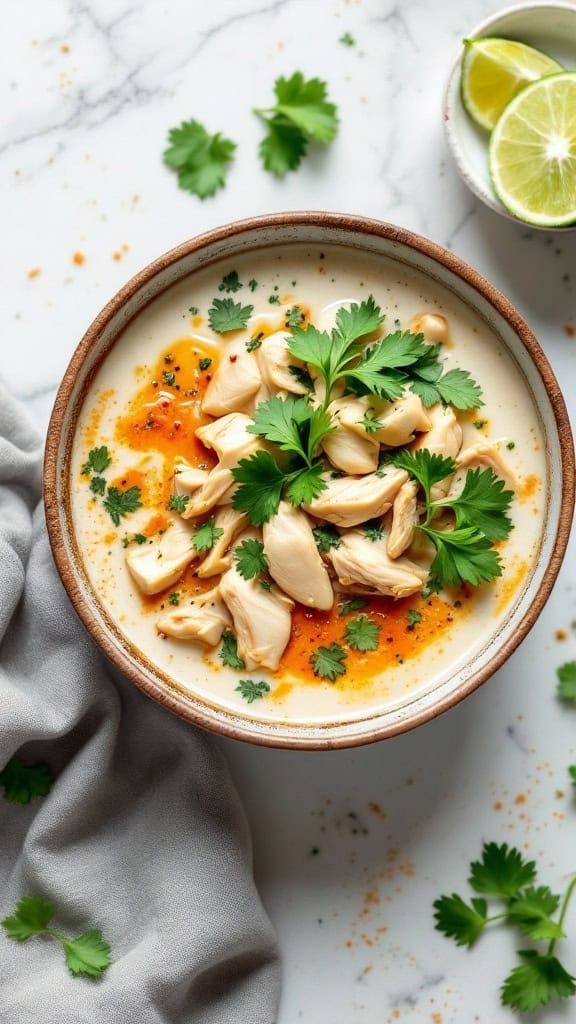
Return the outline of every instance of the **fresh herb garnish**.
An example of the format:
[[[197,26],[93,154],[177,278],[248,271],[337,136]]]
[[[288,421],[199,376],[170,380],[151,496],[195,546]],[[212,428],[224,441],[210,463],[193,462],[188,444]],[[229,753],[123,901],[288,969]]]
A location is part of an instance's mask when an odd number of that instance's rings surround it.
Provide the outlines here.
[[[198,315],[200,311],[199,307],[195,306],[192,306],[188,308],[188,312],[193,316],[194,316]]]
[[[70,939],[49,925],[54,913],[54,905],[47,899],[36,896],[28,896],[19,900],[14,914],[4,919],[1,923],[8,937],[18,942],[23,942],[36,935],[48,934],[60,941],[63,945],[66,963],[71,974],[99,977],[111,963],[110,946],[103,938],[101,931],[96,929],[85,932],[76,939]]]
[[[339,38],[339,42],[346,46],[351,47],[355,46],[355,40],[351,34],[347,31]]]
[[[376,650],[378,646],[378,641],[381,627],[365,615],[359,615],[347,622],[344,639],[352,649],[360,651],[367,651]]]
[[[242,283],[239,279],[237,271],[234,270],[223,277],[221,282],[218,286],[218,291],[229,293],[235,293],[243,287]]]
[[[557,940],[564,937],[563,927],[568,904],[576,883],[576,875],[568,885],[562,900],[546,886],[536,886],[536,864],[532,861],[526,861],[517,849],[493,843],[484,844],[481,860],[471,863],[469,883],[475,892],[481,894],[467,903],[457,894],[440,897],[434,904],[436,928],[459,945],[472,946],[490,922],[504,921],[535,942],[544,941],[548,943],[544,953],[534,949],[517,951],[522,962],[511,971],[501,987],[502,1004],[523,1013],[534,1010],[555,998],[567,997],[576,994],[576,980],[568,973],[554,954]],[[487,898],[497,898],[500,902],[496,914],[489,914]],[[552,917],[560,905],[560,913],[556,920]]]
[[[12,802],[27,804],[32,798],[45,796],[49,791],[53,782],[53,778],[48,765],[43,762],[28,765],[23,763],[19,757],[14,756],[7,763],[0,773],[0,787],[4,787],[4,798]]]
[[[254,306],[248,305],[243,307],[240,303],[235,303],[231,298],[223,299],[215,298],[208,312],[209,324],[210,328],[217,333],[221,334],[245,328],[248,320],[253,311]]]
[[[237,640],[233,633],[229,630],[224,630],[222,634],[222,644],[219,652],[219,656],[223,664],[234,669],[241,670],[245,668],[245,662],[239,657],[237,649]]]
[[[108,488],[103,504],[110,516],[115,526],[119,527],[121,518],[133,512],[138,508],[142,506],[140,488],[135,485],[123,491],[114,486]]]
[[[568,771],[570,778],[572,786],[576,788],[576,765],[572,765],[568,767]]]
[[[322,553],[326,553],[332,548],[338,548],[341,543],[341,537],[336,528],[331,524],[327,524],[313,528],[313,533],[317,548]]]
[[[280,304],[280,298],[278,294],[271,294],[268,299],[269,304]]]
[[[164,162],[177,172],[179,187],[192,193],[203,199],[212,195],[224,185],[229,162],[232,160],[236,144],[219,133],[210,135],[201,123],[195,120],[190,120],[169,131],[170,147],[164,151]]]
[[[556,695],[560,700],[571,703],[576,703],[576,661],[572,661],[564,664],[556,670],[557,673],[558,683],[556,691]]]
[[[325,144],[331,141],[336,135],[338,123],[336,106],[327,100],[327,84],[318,79],[305,80],[301,72],[296,72],[289,78],[280,77],[276,80],[274,88],[276,99],[275,106],[265,109],[256,109],[255,113],[265,122],[267,134],[260,144],[259,151],[265,169],[278,176],[282,176],[298,167],[307,150],[308,141],[313,141]]]
[[[216,541],[224,534],[224,530],[215,526],[215,518],[211,517],[206,522],[202,524],[192,537],[192,543],[198,552],[202,552],[210,550]]]
[[[311,654],[310,661],[315,675],[328,679],[333,683],[339,675],[345,675],[346,669],[344,663],[348,656],[346,651],[336,641],[328,646],[319,646],[316,651]]]
[[[299,327],[304,319],[304,315],[298,306],[294,306],[286,313],[285,322],[286,327],[291,328]]]
[[[409,609],[407,615],[407,619],[409,626],[413,628],[415,625],[420,623],[423,619],[423,614],[415,609]]]
[[[252,338],[247,342],[245,346],[248,353],[255,351],[260,348],[262,344],[261,337],[257,336]]]
[[[314,387],[314,383],[308,371],[301,367],[293,365],[289,365],[288,369],[298,382],[308,390],[312,391]]]
[[[384,538],[384,530],[381,524],[377,521],[371,523],[367,523],[364,527],[364,533],[372,542],[376,542]]]
[[[166,507],[168,511],[174,511],[180,514],[184,513],[190,500],[189,495],[182,495],[172,494]]]
[[[199,360],[199,367],[201,371],[207,370],[212,364],[212,359],[205,357]]]
[[[176,374],[172,371],[168,371],[164,370],[162,373],[163,382],[168,386],[174,386],[176,382]]]
[[[258,282],[253,278],[248,282],[248,286],[251,292],[254,292],[255,290],[258,286]]]
[[[239,685],[235,688],[250,705],[257,699],[263,698],[266,694],[270,692],[270,687],[268,683],[262,680],[256,681],[249,679],[239,680]]]
[[[259,541],[253,538],[248,538],[235,548],[234,555],[237,570],[242,577],[247,580],[252,579],[268,570],[268,562],[264,552],[264,545]]]
[[[87,475],[92,473],[97,474],[101,474],[107,469],[111,462],[111,458],[109,454],[107,446],[92,448],[88,454],[88,458],[81,468],[82,475]]]
[[[105,492],[106,488],[106,479],[101,476],[93,476],[90,483],[90,490],[96,495],[102,496]]]
[[[180,596],[179,592],[173,592],[169,593],[168,599],[170,605],[174,606],[178,606],[180,602]]]
[[[339,604],[339,615],[344,616],[366,607],[367,601],[363,598],[358,596],[353,598],[346,602]]]

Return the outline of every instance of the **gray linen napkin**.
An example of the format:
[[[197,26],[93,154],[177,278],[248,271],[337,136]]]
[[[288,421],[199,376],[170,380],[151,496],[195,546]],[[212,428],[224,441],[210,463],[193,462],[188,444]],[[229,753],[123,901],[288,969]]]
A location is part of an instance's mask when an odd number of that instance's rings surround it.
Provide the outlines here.
[[[0,931],[0,1021],[4,1024],[121,1024],[270,1024],[277,1018],[278,968],[274,935],[254,887],[247,825],[223,760],[209,737],[163,711],[113,671],[85,633],[69,603],[52,562],[41,508],[41,445],[21,408],[0,388],[0,769],[19,750],[23,761],[46,760],[57,777],[50,794],[23,806],[0,797],[0,917],[12,913],[20,896],[38,894],[51,899],[57,908],[53,926],[72,936],[100,927],[112,947],[113,963],[100,980],[70,976],[60,943],[45,935],[17,944]]]

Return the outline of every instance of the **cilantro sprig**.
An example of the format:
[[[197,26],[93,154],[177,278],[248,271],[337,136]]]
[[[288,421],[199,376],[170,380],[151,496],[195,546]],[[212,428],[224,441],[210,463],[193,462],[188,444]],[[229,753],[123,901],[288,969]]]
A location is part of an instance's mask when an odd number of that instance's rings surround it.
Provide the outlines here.
[[[170,146],[164,152],[164,161],[169,167],[177,172],[179,187],[204,199],[213,195],[224,186],[228,165],[232,159],[237,145],[219,133],[211,135],[200,122],[192,119],[169,131]]]
[[[50,935],[62,943],[66,964],[71,974],[76,976],[81,975],[92,977],[100,977],[111,963],[110,946],[104,939],[99,929],[93,929],[85,932],[75,939],[71,939],[49,925],[55,911],[51,901],[40,896],[28,896],[20,899],[13,914],[5,918],[1,923],[8,937],[18,942],[23,942],[34,936],[44,934]]]
[[[219,656],[225,666],[235,669],[242,670],[246,667],[243,659],[238,654],[236,638],[231,630],[223,630],[221,641],[222,641]]]
[[[430,570],[432,578],[447,586],[458,586],[464,582],[476,586],[500,576],[502,571],[500,557],[493,547],[493,542],[507,537],[513,525],[507,513],[513,498],[513,492],[504,489],[504,483],[490,468],[467,470],[463,489],[459,494],[432,501],[432,487],[456,471],[454,460],[421,449],[413,453],[401,450],[394,458],[395,465],[406,470],[423,488],[426,501],[426,519],[418,527],[434,544],[437,552]],[[434,511],[448,507],[455,515],[455,528],[450,530],[435,528],[432,524]]]
[[[142,505],[140,488],[135,485],[129,488],[122,490],[114,486],[108,486],[106,478],[101,475],[110,465],[112,461],[107,446],[94,447],[89,451],[87,460],[81,468],[81,474],[87,476],[92,474],[90,482],[90,490],[96,496],[103,497],[103,506],[109,514],[115,526],[119,527],[121,518],[133,512]]]
[[[263,543],[254,538],[248,538],[235,548],[234,553],[234,558],[238,572],[244,579],[249,580],[254,578],[267,571],[269,566],[267,559],[264,553],[264,547]]]
[[[569,997],[576,993],[576,980],[564,967],[555,955],[556,942],[565,936],[564,923],[569,903],[576,884],[576,876],[569,882],[562,899],[546,886],[536,884],[537,869],[535,862],[525,860],[517,849],[493,842],[484,844],[481,858],[470,865],[469,884],[478,895],[471,898],[469,904],[456,893],[439,897],[434,904],[435,928],[460,945],[472,947],[489,923],[506,922],[534,942],[547,942],[546,949],[517,950],[521,961],[509,974],[501,987],[501,1003],[520,1012],[527,1012],[548,1004],[552,999]],[[488,900],[499,900],[495,913],[489,913]]]
[[[270,685],[264,680],[257,681],[250,679],[241,679],[235,689],[247,702],[248,704],[252,704],[255,700],[263,698],[266,694],[270,692]]]
[[[215,543],[224,533],[223,529],[215,526],[215,518],[211,517],[196,530],[192,537],[192,544],[199,553],[207,551],[213,547]]]
[[[301,72],[297,71],[290,78],[278,77],[274,86],[276,101],[275,105],[266,109],[258,108],[254,111],[266,125],[267,133],[260,144],[259,151],[264,168],[273,174],[280,177],[297,168],[305,155],[309,141],[326,144],[333,140],[337,132],[338,122],[336,106],[328,100],[326,83],[316,78],[306,81]]]
[[[222,299],[214,298],[212,305],[208,312],[209,326],[215,332],[221,334],[227,333],[245,328],[248,320],[253,311],[253,305],[242,306],[241,303],[236,303],[230,298]]]
[[[559,700],[569,703],[576,703],[576,661],[572,661],[564,664],[557,669],[557,675],[558,683],[556,693]]]
[[[43,762],[39,762],[32,764],[25,764],[19,757],[13,756],[0,772],[0,787],[4,787],[4,796],[6,800],[23,804],[29,803],[33,798],[46,796],[52,786],[53,778],[49,766]]]

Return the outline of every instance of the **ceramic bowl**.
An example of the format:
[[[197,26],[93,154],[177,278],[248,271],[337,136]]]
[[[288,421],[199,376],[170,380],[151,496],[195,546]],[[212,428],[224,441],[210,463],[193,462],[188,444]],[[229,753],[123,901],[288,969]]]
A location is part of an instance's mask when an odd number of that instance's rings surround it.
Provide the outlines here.
[[[527,4],[511,7],[494,14],[467,33],[467,38],[486,37],[502,37],[517,40],[542,51],[558,61],[567,70],[576,69],[576,6],[572,3],[554,3],[550,4]],[[444,125],[447,139],[459,172],[467,186],[493,211],[519,223],[526,224],[507,211],[497,197],[492,187],[488,167],[488,133],[475,124],[463,107],[460,90],[462,47],[448,79],[444,100]],[[543,228],[530,224],[530,230],[563,231],[574,230],[575,226],[556,228]]]
[[[502,665],[535,623],[551,591],[566,548],[573,509],[574,457],[570,426],[561,392],[546,358],[533,334],[510,303],[470,266],[436,244],[400,228],[364,218],[326,213],[302,212],[267,216],[234,223],[189,240],[150,264],[125,285],[95,319],[75,351],[58,392],[48,432],[45,463],[45,503],[48,529],[55,561],[70,598],[82,622],[109,660],[145,693],[166,708],[194,724],[234,738],[271,746],[316,749],[360,745],[400,733],[430,720],[466,697]],[[317,252],[330,245],[341,254],[365,255],[398,273],[414,273],[464,307],[473,324],[494,334],[519,374],[541,426],[547,482],[542,504],[546,511],[543,531],[534,561],[502,617],[481,630],[474,648],[440,677],[380,709],[357,707],[353,718],[332,717],[294,722],[280,716],[275,720],[262,720],[248,707],[236,710],[216,705],[198,686],[182,687],[130,641],[97,596],[88,576],[71,511],[71,493],[79,484],[71,472],[71,456],[84,400],[94,375],[115,346],[121,346],[125,329],[147,304],[196,271],[223,259],[229,265],[244,254],[289,246],[300,242]]]

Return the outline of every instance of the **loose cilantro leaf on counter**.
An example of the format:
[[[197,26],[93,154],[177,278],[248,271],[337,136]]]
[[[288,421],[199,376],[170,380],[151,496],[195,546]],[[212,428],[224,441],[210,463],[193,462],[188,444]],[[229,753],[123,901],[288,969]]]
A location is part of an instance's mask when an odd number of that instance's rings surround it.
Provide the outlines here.
[[[106,488],[106,479],[101,476],[93,476],[90,483],[90,490],[96,495],[104,495]]]
[[[328,679],[333,683],[339,675],[345,675],[346,669],[344,663],[347,658],[347,653],[336,641],[328,646],[319,646],[316,651],[311,654],[310,659],[313,669],[315,675]]]
[[[346,623],[345,640],[352,649],[360,651],[377,650],[380,631],[380,626],[374,622],[366,615],[360,615],[350,620]]]
[[[483,930],[487,922],[487,904],[485,900],[480,898],[473,898],[469,906],[460,896],[454,893],[450,896],[442,896],[434,902],[436,929],[448,937],[454,939],[457,945],[472,946]]]
[[[221,334],[245,328],[248,320],[253,311],[254,306],[248,305],[243,307],[240,303],[235,303],[231,298],[223,299],[215,298],[208,312],[209,324],[210,328],[217,333]]]
[[[50,900],[35,896],[28,896],[19,900],[14,914],[4,919],[1,923],[10,939],[20,942],[26,941],[34,935],[48,934],[60,941],[64,949],[66,963],[71,974],[99,977],[111,963],[110,946],[103,938],[101,931],[96,929],[85,932],[76,939],[70,939],[49,925],[54,913],[54,907]]]
[[[201,123],[195,120],[190,120],[169,131],[170,147],[164,151],[164,162],[177,172],[179,186],[203,199],[212,195],[224,185],[229,162],[231,161],[237,144],[219,134],[210,135]]]
[[[361,597],[355,597],[338,605],[339,610],[338,615],[344,616],[366,607],[367,601]]]
[[[174,511],[180,514],[184,513],[190,500],[189,495],[182,495],[172,494],[166,507],[168,511]]]
[[[318,550],[322,553],[326,553],[332,548],[338,548],[341,543],[341,538],[335,526],[328,524],[313,528],[313,533]]]
[[[268,683],[262,680],[256,681],[250,679],[240,680],[238,686],[235,688],[247,702],[249,705],[257,699],[263,698],[266,694],[270,692],[270,687]]]
[[[111,458],[109,454],[107,446],[92,448],[88,454],[88,458],[81,468],[82,475],[93,474],[101,474],[107,469],[111,462]]]
[[[199,367],[201,371],[207,370],[211,366],[212,362],[211,358],[204,357],[199,360]]]
[[[218,286],[218,291],[229,293],[235,293],[243,287],[242,283],[239,279],[237,271],[234,270],[224,276],[221,282]]]
[[[193,534],[192,543],[198,552],[202,552],[210,550],[213,546],[216,540],[224,534],[224,530],[215,526],[215,519],[212,517],[201,525],[197,531]]]
[[[538,955],[535,950],[520,950],[519,955],[525,961],[512,970],[502,986],[501,995],[503,1005],[508,1006],[521,1012],[529,1012],[547,1004],[553,999],[571,997],[576,991],[575,979],[564,968],[556,957],[548,955]]]
[[[0,787],[4,787],[4,798],[12,802],[26,804],[36,797],[45,796],[50,790],[53,780],[48,764],[41,762],[29,765],[23,763],[19,757],[14,755],[0,772]]]
[[[576,788],[576,765],[572,765],[568,767],[568,771],[572,786]]]
[[[108,487],[107,493],[103,503],[111,518],[115,526],[119,526],[121,518],[133,512],[142,505],[140,488],[135,485],[123,491],[115,487]]]
[[[335,105],[328,101],[326,84],[318,79],[305,80],[301,72],[296,72],[289,78],[280,77],[276,80],[274,88],[276,99],[275,106],[265,109],[256,109],[255,113],[264,121],[268,132],[260,144],[259,151],[265,169],[278,176],[282,176],[289,171],[297,168],[306,152],[309,140],[326,144],[336,136],[338,121]]]
[[[355,40],[351,34],[347,31],[339,38],[339,42],[344,45],[350,47],[355,46]]]
[[[229,630],[225,630],[222,634],[222,644],[219,652],[219,656],[224,665],[238,670],[242,670],[246,667],[244,661],[239,657],[237,649],[237,640],[233,633]]]
[[[522,933],[534,940],[549,940],[561,938],[564,934],[559,924],[550,919],[550,915],[556,911],[560,902],[560,897],[552,893],[548,886],[541,886],[537,888],[531,887],[524,890],[510,900],[508,912],[509,921],[518,926]]]
[[[576,702],[576,661],[572,661],[564,664],[556,670],[557,674],[558,682],[556,693],[558,699],[568,702]]]
[[[471,862],[469,883],[476,892],[504,897],[513,897],[525,886],[530,885],[536,879],[536,865],[534,861],[526,861],[518,850],[504,843],[499,845],[494,842],[484,843],[481,860]]]
[[[253,538],[249,538],[234,549],[234,556],[237,570],[242,577],[247,580],[252,579],[268,570],[268,562],[264,552],[264,547],[263,543]]]

